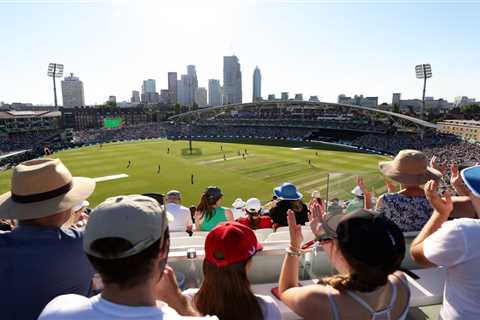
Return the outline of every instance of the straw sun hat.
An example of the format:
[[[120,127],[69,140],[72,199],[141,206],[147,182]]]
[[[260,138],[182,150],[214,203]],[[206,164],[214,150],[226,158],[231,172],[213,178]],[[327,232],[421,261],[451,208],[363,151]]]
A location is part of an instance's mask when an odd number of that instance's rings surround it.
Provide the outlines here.
[[[22,220],[46,217],[72,208],[86,199],[93,193],[95,186],[95,182],[93,179],[81,177],[72,177],[70,172],[59,159],[38,159],[24,162],[16,166],[13,170],[11,181],[11,191],[0,195],[0,217],[5,218]]]
[[[439,171],[428,166],[428,160],[424,153],[416,150],[401,150],[392,161],[384,161],[379,163],[379,169],[383,175],[403,185],[410,186],[421,185],[432,179],[436,180],[440,179],[442,175]]]

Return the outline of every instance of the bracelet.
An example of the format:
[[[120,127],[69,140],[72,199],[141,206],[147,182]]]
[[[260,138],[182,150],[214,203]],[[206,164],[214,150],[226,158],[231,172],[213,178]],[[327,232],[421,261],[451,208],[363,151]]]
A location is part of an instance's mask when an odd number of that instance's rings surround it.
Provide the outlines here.
[[[288,256],[294,256],[299,257],[303,255],[304,251],[300,249],[292,248],[294,247],[290,246],[285,249],[287,250],[285,250]]]

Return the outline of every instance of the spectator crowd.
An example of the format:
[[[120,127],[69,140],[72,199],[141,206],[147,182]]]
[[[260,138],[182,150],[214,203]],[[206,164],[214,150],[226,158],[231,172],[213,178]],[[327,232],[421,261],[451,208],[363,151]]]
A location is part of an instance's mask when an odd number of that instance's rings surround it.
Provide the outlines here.
[[[289,239],[274,295],[296,314],[305,319],[406,319],[409,310],[411,293],[407,278],[399,269],[406,254],[423,267],[443,267],[447,273],[440,319],[480,319],[480,278],[477,273],[480,263],[480,250],[477,245],[480,238],[480,165],[459,170],[454,162],[447,170],[435,157],[430,161],[424,152],[406,148],[397,153],[394,159],[380,162],[378,168],[387,181],[388,191],[373,201],[369,186],[359,177],[353,193],[356,201],[348,207],[324,201],[318,191],[313,192],[307,204],[300,189],[290,183],[284,183],[273,189],[272,200],[264,205],[256,198],[234,201],[234,210],[222,206],[223,192],[220,187],[210,186],[201,194],[198,205],[190,210],[181,204],[181,191],[171,190],[165,194],[118,195],[106,199],[91,211],[86,209],[88,197],[94,193],[96,185],[93,179],[72,176],[68,168],[58,159],[44,158],[22,162],[13,168],[10,191],[0,195],[0,274],[2,281],[0,295],[1,319],[178,319],[194,317],[210,319],[281,319],[279,302],[271,297],[253,293],[248,274],[254,263],[253,256],[264,248],[253,230],[288,228]],[[204,243],[203,279],[198,288],[190,288],[182,292],[177,282],[175,272],[168,264],[170,244],[175,232],[195,236],[196,231],[208,233]],[[306,246],[302,224],[311,230],[312,239],[325,253],[336,274],[321,278],[313,285],[299,286],[299,259],[304,255]],[[450,171],[448,183],[450,191],[441,193],[438,188],[446,170]],[[416,237],[407,251],[404,232],[417,232]]]

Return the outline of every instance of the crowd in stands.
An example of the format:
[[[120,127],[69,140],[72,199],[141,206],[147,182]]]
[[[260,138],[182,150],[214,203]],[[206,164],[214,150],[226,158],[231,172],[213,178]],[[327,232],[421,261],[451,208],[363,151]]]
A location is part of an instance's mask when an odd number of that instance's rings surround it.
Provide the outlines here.
[[[455,136],[451,135],[431,133],[425,134],[422,138],[421,136],[404,133],[397,133],[394,135],[379,135],[373,134],[363,135],[350,142],[354,145],[362,148],[375,150],[391,154],[397,154],[400,150],[409,149],[421,150],[429,157],[435,156],[444,161],[461,163],[470,162],[480,162],[480,145],[467,142],[462,140]]]
[[[219,187],[209,186],[202,194],[198,205],[191,210],[181,205],[182,194],[176,189],[165,194],[121,195],[108,198],[90,212],[86,201],[95,190],[95,180],[73,176],[60,160],[47,158],[27,161],[13,167],[10,190],[0,196],[0,275],[2,282],[0,305],[2,319],[169,319],[200,317],[215,319],[281,319],[278,303],[283,303],[304,319],[406,319],[410,304],[410,291],[407,278],[399,269],[405,256],[410,254],[417,263],[426,267],[443,266],[447,273],[440,319],[478,319],[480,315],[480,278],[477,271],[480,266],[480,250],[477,245],[480,237],[480,165],[460,170],[452,164],[449,183],[459,196],[439,192],[439,183],[445,172],[438,162],[429,160],[422,151],[402,149],[393,160],[380,162],[379,169],[388,182],[388,192],[372,202],[372,192],[360,176],[353,192],[357,201],[344,208],[333,200],[326,204],[318,191],[313,192],[308,205],[295,185],[286,183],[274,188],[272,201],[263,205],[255,198],[234,201],[235,212],[222,206],[223,192]],[[281,301],[252,292],[248,274],[253,264],[252,257],[264,248],[253,231],[262,228],[275,230],[286,226],[290,235],[276,289],[271,290]],[[180,291],[173,268],[167,265],[172,234],[178,232],[191,235],[197,232],[208,232],[204,244],[203,281],[198,287]],[[322,248],[337,274],[319,279],[318,284],[299,286],[299,260],[305,246],[302,225],[308,225],[315,243]],[[418,233],[408,252],[403,234],[410,230]],[[464,201],[468,206],[457,206]]]
[[[54,134],[60,135],[57,131],[43,132],[40,140],[37,132],[25,132],[16,134],[0,135],[0,155],[21,150],[30,150],[25,155],[8,159],[0,159],[0,168],[9,163],[14,165],[24,160],[34,158],[44,154],[44,147],[48,145],[50,149],[55,151],[77,146],[118,141],[158,138],[183,139],[190,137],[195,139],[230,138],[252,138],[273,140],[282,139],[300,141],[304,140],[317,139],[351,145],[364,150],[369,150],[393,155],[404,149],[413,149],[420,150],[430,157],[435,155],[442,161],[462,163],[475,163],[480,161],[480,145],[464,141],[454,136],[436,133],[429,131],[422,135],[409,133],[388,133],[392,126],[383,121],[370,119],[354,114],[317,116],[312,118],[302,119],[297,127],[291,127],[291,120],[297,116],[292,112],[292,118],[278,117],[259,119],[255,113],[249,112],[236,117],[222,118],[221,116],[207,120],[195,122],[191,124],[167,122],[161,123],[148,123],[129,126],[113,129],[87,129],[73,132],[73,142],[63,142],[58,139],[47,139]],[[356,137],[348,138],[312,129],[312,126],[346,131],[351,130],[358,133]],[[261,116],[268,116],[262,112]],[[353,137],[351,132],[348,137]]]

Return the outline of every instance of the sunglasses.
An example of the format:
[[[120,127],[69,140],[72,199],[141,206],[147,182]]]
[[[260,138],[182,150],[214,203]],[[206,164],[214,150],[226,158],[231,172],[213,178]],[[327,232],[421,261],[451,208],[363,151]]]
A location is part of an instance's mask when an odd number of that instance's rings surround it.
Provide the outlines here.
[[[329,241],[333,241],[335,238],[329,235],[325,234],[322,235],[315,240],[320,243],[324,243]]]

